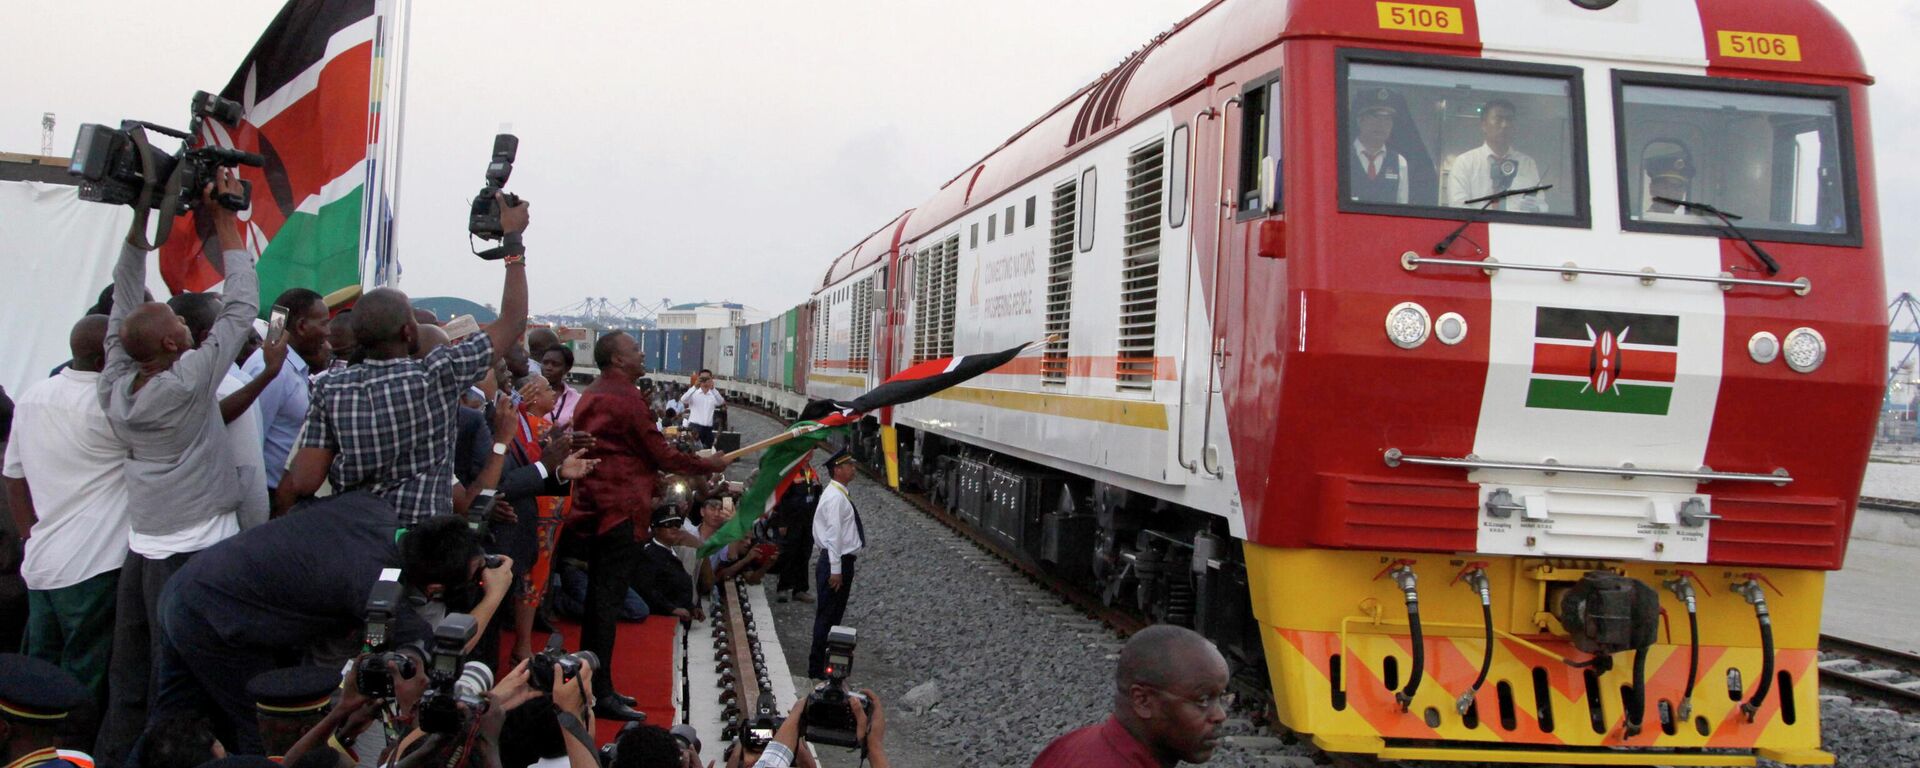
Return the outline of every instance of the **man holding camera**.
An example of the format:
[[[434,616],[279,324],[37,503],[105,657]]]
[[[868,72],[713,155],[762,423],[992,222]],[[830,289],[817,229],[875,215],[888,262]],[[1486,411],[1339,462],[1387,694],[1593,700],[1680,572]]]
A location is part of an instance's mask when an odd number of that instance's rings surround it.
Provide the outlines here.
[[[824,462],[832,479],[818,501],[813,524],[813,537],[821,552],[816,568],[816,585],[818,594],[812,644],[808,664],[809,678],[827,679],[826,661],[828,636],[831,628],[842,623],[854,575],[856,555],[864,547],[864,529],[856,508],[848,495],[847,487],[857,473],[857,462],[847,448],[842,448]]]
[[[386,633],[393,650],[413,657],[412,667],[421,675],[428,660],[423,648],[430,629],[415,607],[431,601],[497,606],[511,585],[510,560],[487,568],[478,541],[463,519],[444,514],[402,531],[387,501],[365,492],[350,492],[310,503],[291,513],[220,543],[183,567],[169,585],[160,603],[161,654],[157,666],[157,713],[196,709],[215,718],[222,741],[247,754],[261,750],[252,703],[243,690],[244,682],[277,666],[278,657],[361,633],[366,626],[369,597],[385,571],[396,568],[406,598],[394,601]],[[401,673],[396,685],[414,676]]]
[[[606,662],[595,671],[594,688],[601,695],[595,712],[608,719],[638,720],[644,716],[612,687],[611,671],[618,616],[628,589],[646,556],[639,540],[647,536],[660,471],[705,474],[721,471],[733,460],[723,456],[705,459],[673,449],[658,429],[652,407],[633,382],[646,373],[638,342],[628,334],[615,331],[599,337],[593,352],[601,377],[583,393],[575,415],[575,429],[592,435],[597,443],[593,454],[603,462],[596,472],[576,482],[575,517],[591,520],[587,603],[582,629],[582,646]]]
[[[105,339],[106,362],[98,379],[99,395],[111,427],[130,447],[123,474],[129,500],[129,551],[117,584],[115,633],[108,676],[110,698],[97,751],[109,762],[123,759],[146,722],[150,674],[159,633],[151,626],[163,585],[193,555],[236,533],[242,492],[217,394],[241,345],[252,335],[251,322],[258,312],[258,283],[251,255],[243,250],[238,217],[220,198],[244,195],[240,182],[223,174],[203,191],[193,216],[211,219],[217,240],[225,282],[224,303],[207,340],[196,349],[188,326],[166,304],[144,301],[147,253],[130,236],[115,267],[114,302]]]
[[[371,290],[356,303],[351,320],[362,362],[318,379],[313,385],[310,409],[291,468],[281,477],[275,496],[275,509],[284,510],[328,481],[336,492],[366,490],[389,501],[403,526],[452,512],[453,457],[458,421],[456,410],[459,397],[517,342],[526,327],[527,284],[521,236],[529,222],[528,203],[508,204],[503,197],[498,200],[505,244],[515,252],[504,259],[506,274],[499,318],[482,332],[429,352],[422,360],[412,357],[423,336],[407,295],[390,287]]]

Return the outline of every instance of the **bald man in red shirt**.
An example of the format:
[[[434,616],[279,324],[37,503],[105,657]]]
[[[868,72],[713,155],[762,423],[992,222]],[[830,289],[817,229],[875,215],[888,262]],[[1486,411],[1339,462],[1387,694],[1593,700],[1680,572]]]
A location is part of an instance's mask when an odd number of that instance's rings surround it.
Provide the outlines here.
[[[1106,721],[1076,730],[1053,741],[1034,761],[1032,768],[1171,768],[1180,762],[1206,763],[1219,744],[1218,730],[1234,700],[1227,690],[1229,671],[1224,658],[1209,640],[1191,630],[1171,625],[1153,625],[1132,636],[1122,650],[1116,670],[1113,713]]]

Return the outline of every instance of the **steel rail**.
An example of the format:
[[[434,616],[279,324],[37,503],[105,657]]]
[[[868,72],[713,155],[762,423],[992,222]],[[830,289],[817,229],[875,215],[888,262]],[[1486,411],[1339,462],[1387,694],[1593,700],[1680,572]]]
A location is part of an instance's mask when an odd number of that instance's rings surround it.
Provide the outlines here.
[[[1894,669],[1920,681],[1920,655],[1826,634],[1820,635],[1820,650],[1861,662],[1861,666],[1869,668],[1860,672],[1822,667],[1819,672],[1821,686],[1864,696],[1910,712],[1920,711],[1920,685],[1909,683],[1904,685],[1866,676],[1864,672],[1880,669]]]
[[[1858,505],[1862,507],[1880,510],[1912,514],[1920,514],[1920,501],[1877,497],[1862,496],[1858,500]]]

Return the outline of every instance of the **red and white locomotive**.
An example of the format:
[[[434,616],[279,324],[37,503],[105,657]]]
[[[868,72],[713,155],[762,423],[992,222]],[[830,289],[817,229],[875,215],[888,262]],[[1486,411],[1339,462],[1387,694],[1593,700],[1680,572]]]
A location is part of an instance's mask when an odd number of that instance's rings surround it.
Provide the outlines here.
[[[918,359],[1000,349],[1051,334],[1043,353],[871,420],[862,442],[902,483],[922,488],[1004,543],[1153,617],[1196,626],[1268,679],[1280,723],[1331,751],[1409,758],[1672,764],[1821,762],[1815,659],[1824,572],[1841,566],[1884,377],[1884,300],[1862,62],[1846,31],[1813,0],[1214,0],[838,258],[804,309],[795,342],[807,396],[851,397]]]

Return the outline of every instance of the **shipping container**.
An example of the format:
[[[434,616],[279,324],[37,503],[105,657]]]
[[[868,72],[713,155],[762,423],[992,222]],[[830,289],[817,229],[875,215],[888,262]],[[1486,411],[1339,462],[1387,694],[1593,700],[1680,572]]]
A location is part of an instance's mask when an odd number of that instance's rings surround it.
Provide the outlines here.
[[[758,345],[758,353],[755,363],[755,376],[757,381],[766,382],[770,380],[769,372],[771,367],[768,362],[773,358],[772,345],[776,338],[773,322],[769,321],[756,324],[760,331],[760,341]]]
[[[748,349],[748,326],[742,325],[729,329],[735,344],[735,354],[733,363],[731,367],[731,375],[736,379],[744,382],[748,380],[747,369],[749,356]]]
[[[644,357],[646,369],[651,372],[664,372],[665,364],[665,331],[657,330],[640,331],[639,337],[642,343],[642,352]]]
[[[800,313],[799,308],[795,307],[787,311],[783,316],[783,333],[780,351],[781,355],[779,384],[782,388],[790,390],[794,388],[795,376],[797,331]]]
[[[700,330],[676,330],[665,332],[665,360],[662,370],[666,373],[683,376],[691,376],[701,368],[703,360],[704,332]]]
[[[705,331],[703,362],[703,368],[713,371],[717,377],[731,377],[734,372],[735,334],[732,328],[714,328]]]

